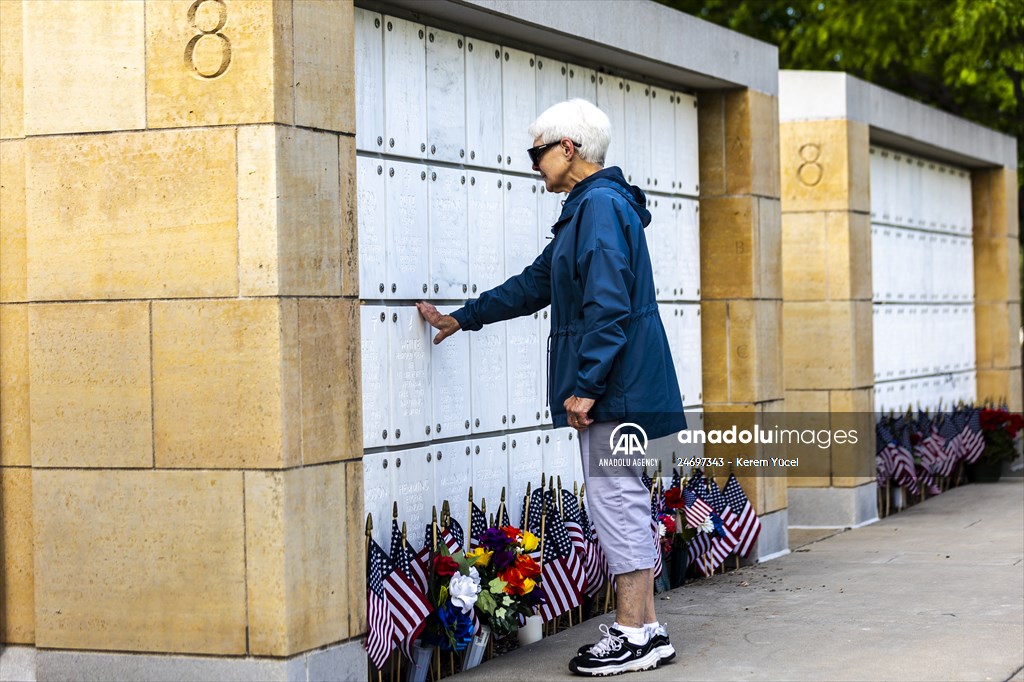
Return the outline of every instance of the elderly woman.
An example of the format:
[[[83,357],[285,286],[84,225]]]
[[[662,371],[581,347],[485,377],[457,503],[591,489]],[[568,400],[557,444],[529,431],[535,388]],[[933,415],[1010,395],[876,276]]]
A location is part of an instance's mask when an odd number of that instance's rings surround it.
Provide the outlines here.
[[[576,99],[551,106],[528,128],[535,146],[526,151],[549,191],[567,193],[562,212],[552,228],[553,239],[529,267],[446,317],[425,301],[416,304],[424,318],[437,330],[435,345],[460,330],[476,331],[486,324],[531,314],[551,304],[552,323],[549,341],[549,394],[554,426],[571,426],[579,431],[591,515],[617,589],[617,619],[611,628],[601,625],[603,638],[592,646],[582,648],[569,664],[570,671],[583,675],[605,675],[650,668],[675,656],[666,631],[656,620],[653,595],[653,570],[659,549],[652,535],[649,495],[636,468],[598,471],[598,463],[612,454],[611,432],[621,423],[639,424],[651,440],[685,428],[680,395],[665,333],[656,304],[651,262],[644,230],[651,220],[642,190],[627,183],[619,167],[602,167],[610,139],[610,122],[604,113],[586,100]]]

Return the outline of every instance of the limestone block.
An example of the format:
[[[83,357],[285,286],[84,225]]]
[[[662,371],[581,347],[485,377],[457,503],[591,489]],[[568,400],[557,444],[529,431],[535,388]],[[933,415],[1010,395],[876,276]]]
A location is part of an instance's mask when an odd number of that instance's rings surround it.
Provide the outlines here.
[[[33,138],[27,141],[27,217],[28,295],[31,300],[72,300],[114,298],[233,296],[238,293],[234,131],[229,129],[181,130],[87,136]]]
[[[347,592],[350,596],[349,603],[349,636],[354,637],[360,636],[367,631],[365,600],[359,597],[366,594],[366,585],[365,518],[363,506],[363,467],[361,461],[345,462],[346,495],[345,522],[347,530],[346,559]]]
[[[783,307],[785,385],[787,389],[848,389],[871,385],[873,368],[871,302],[807,302],[787,301]]]
[[[166,468],[282,468],[300,464],[298,364],[298,304],[293,300],[154,301],[152,314],[153,386],[156,467]]]
[[[847,212],[830,212],[826,214],[827,254],[827,295],[830,300],[842,300],[847,299],[870,300],[872,296],[871,285],[871,228],[869,215],[865,213]]]
[[[2,304],[0,308],[0,466],[31,466],[31,450],[29,412],[29,364],[28,305]]]
[[[849,210],[870,216],[870,127],[865,123],[854,121],[847,121],[846,133],[849,180]]]
[[[349,531],[345,518],[346,494],[344,463],[278,472],[245,472],[246,520],[246,553],[250,655],[286,656],[347,638],[349,601],[362,600],[363,594],[349,594],[346,589],[346,538]]]
[[[783,357],[782,301],[776,300],[759,300],[753,302],[754,308],[757,351],[757,373],[758,381],[755,387],[756,402],[775,401],[784,399]]]
[[[862,388],[847,390],[835,390],[829,391],[829,406],[831,413],[874,413],[874,394],[872,388]]]
[[[31,380],[29,394],[32,441],[32,463],[34,467],[150,467],[153,463],[151,408],[149,306],[145,301],[114,303],[60,304],[33,305],[29,309],[29,368]]]
[[[996,367],[996,347],[998,342],[994,337],[994,317],[1000,317],[1001,306],[996,303],[985,303],[977,302],[974,307],[975,319],[975,343],[976,365],[978,369]]]
[[[797,413],[827,413],[829,410],[829,392],[818,390],[791,390],[787,389],[785,392],[785,408],[788,412]]]
[[[973,241],[974,253],[974,282],[977,301],[996,302],[1010,300],[1011,294],[1019,298],[1019,291],[1011,292],[1009,288],[1010,272],[1019,269],[1017,251],[1010,255],[1008,246],[1010,242],[1005,236],[997,237],[975,237]]]
[[[828,233],[825,227],[827,214],[820,212],[803,212],[801,213],[783,213],[782,218],[782,279],[783,295],[786,301],[820,301],[826,299],[828,290],[827,255],[829,251]]]
[[[764,499],[758,501],[762,503],[762,508],[757,510],[759,514],[769,513],[787,508],[788,502],[788,498],[787,491],[789,479],[781,474],[776,473],[762,477],[761,493]],[[809,477],[808,480],[814,480]]]
[[[725,150],[725,96],[719,92],[701,93],[698,99],[698,143],[700,196],[718,196],[726,193],[725,176],[726,155]]]
[[[739,300],[728,303],[729,395],[730,402],[756,402],[782,398],[781,373],[781,359],[779,355],[780,327],[779,303],[774,301],[759,301]]]
[[[785,409],[793,415],[793,419],[799,423],[808,422],[828,413],[828,391],[785,390]],[[798,469],[791,472],[786,479],[788,487],[819,487],[828,485],[828,478],[807,475],[807,472]]]
[[[1019,230],[1017,172],[1012,168],[998,168],[994,169],[976,169],[971,171],[972,211],[972,226],[975,237],[1018,236]]]
[[[234,0],[228,3],[211,0],[163,0],[145,4],[146,78],[149,127],[170,127],[275,122],[293,123],[292,3],[273,3],[260,0]],[[319,50],[312,46],[308,49],[316,54]]]
[[[0,573],[0,594],[4,595],[0,602],[0,642],[11,644],[33,644],[35,640],[34,569],[32,485],[31,469],[0,466],[0,545],[3,549],[2,573]]]
[[[705,198],[700,201],[700,215],[701,292],[704,299],[728,298],[753,298],[755,274],[756,270],[757,198],[749,196],[731,197]]]
[[[23,137],[23,4],[20,0],[15,2],[0,2],[0,139]]]
[[[703,300],[701,304],[702,388],[704,404],[729,402],[729,374],[728,303],[724,301],[715,301]]]
[[[724,93],[724,117],[726,189],[728,194],[748,194],[776,198],[780,196],[779,175],[779,126],[777,97],[750,90],[734,90]]]
[[[873,386],[874,380],[873,314],[872,301],[853,301],[853,347],[854,351],[853,362],[853,385],[849,388],[861,388]]]
[[[342,232],[342,253],[341,270],[343,296],[358,297],[359,283],[358,236],[357,223],[356,153],[355,137],[340,135],[339,140],[339,168]]]
[[[851,171],[868,162],[867,158],[857,161],[857,166],[851,166],[849,121],[841,119],[832,120],[783,122],[780,127],[780,141],[782,205],[785,212],[812,211],[845,211],[853,209],[851,189]],[[866,180],[857,185],[858,194],[865,194],[861,187]],[[862,205],[857,205],[855,210],[869,210]],[[866,156],[868,151],[866,146],[862,153]],[[863,201],[863,197],[857,196],[857,202]]]
[[[297,125],[350,133],[355,132],[354,21],[352,0],[294,0],[292,11],[293,30],[295,121]]]
[[[26,275],[25,180],[24,140],[8,140],[0,142],[0,216],[4,218],[0,222],[0,302],[26,301]]]
[[[998,369],[1015,366],[1020,363],[1019,329],[1020,325],[1020,305],[1017,301],[1008,303],[975,303],[975,331],[977,368],[982,369]]]
[[[114,0],[96,0],[88,2],[67,2],[63,0],[42,0],[23,4],[24,39],[24,128],[27,135],[141,129],[146,123],[144,8],[143,3],[125,3]]]
[[[338,144],[334,134],[273,126],[254,126],[238,129],[239,276],[242,295],[339,295],[341,291],[342,220],[339,175]]]
[[[1006,393],[1010,409],[1016,412],[1021,412],[1024,408],[1024,402],[1022,402],[1022,396],[1024,396],[1024,386],[1022,386],[1022,370],[1020,366],[1016,366],[1009,369],[1009,387]]]
[[[53,648],[238,655],[246,653],[246,603],[242,473],[201,471],[36,470],[32,470],[36,564],[36,642],[39,647]]]
[[[304,464],[360,458],[362,454],[362,422],[360,409],[361,383],[359,336],[359,304],[354,299],[299,299],[298,307],[299,341],[300,345],[302,458]]]
[[[755,272],[756,278],[754,295],[758,298],[782,299],[782,235],[780,203],[778,199],[770,198],[757,198],[757,228]]]
[[[1013,168],[1002,168],[1001,173],[1001,185],[1000,196],[1003,200],[1000,215],[1005,217],[1007,235],[1013,237],[1019,237],[1020,222],[1018,176],[1017,170]]]

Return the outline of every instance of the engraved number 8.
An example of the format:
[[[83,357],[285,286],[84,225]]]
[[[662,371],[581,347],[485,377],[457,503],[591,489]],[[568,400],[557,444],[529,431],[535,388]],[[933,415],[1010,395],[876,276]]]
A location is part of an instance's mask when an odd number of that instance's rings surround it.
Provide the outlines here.
[[[198,32],[187,44],[184,54],[185,63],[198,76],[207,79],[215,78],[223,74],[231,63],[231,45],[229,39],[221,32],[227,21],[227,8],[224,0],[195,0],[188,10],[187,15],[190,26]],[[201,71],[195,61],[195,49],[198,43],[206,36],[212,36],[221,40],[221,62],[219,68],[212,72],[208,73]],[[218,16],[217,23],[212,29],[207,30],[202,28],[198,25],[196,16],[200,7],[207,2],[214,3],[217,7]]]

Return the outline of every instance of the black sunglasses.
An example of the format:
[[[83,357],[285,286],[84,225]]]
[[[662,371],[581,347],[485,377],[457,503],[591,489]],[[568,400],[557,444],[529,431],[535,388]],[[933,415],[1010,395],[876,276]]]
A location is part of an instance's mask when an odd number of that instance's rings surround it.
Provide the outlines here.
[[[550,143],[544,144],[527,149],[527,152],[533,165],[538,165],[543,154],[550,148],[560,145],[561,140]],[[581,148],[580,144],[574,141],[570,140],[577,150]]]

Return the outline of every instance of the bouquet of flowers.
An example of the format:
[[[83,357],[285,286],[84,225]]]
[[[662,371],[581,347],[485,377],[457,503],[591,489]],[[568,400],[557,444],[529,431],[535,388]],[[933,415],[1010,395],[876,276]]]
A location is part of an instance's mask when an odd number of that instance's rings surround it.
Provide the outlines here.
[[[439,543],[437,553],[433,555],[430,562],[429,583],[429,598],[434,607],[425,629],[424,640],[444,651],[463,651],[469,644],[474,633],[473,610],[480,594],[481,579],[477,568],[473,566],[474,561],[461,551],[451,554],[444,543]]]
[[[520,617],[532,616],[534,607],[544,602],[544,593],[539,584],[541,567],[531,554],[539,545],[538,538],[532,533],[510,526],[488,528],[479,539],[480,545],[466,555],[479,575],[482,588],[475,600],[477,612],[482,622],[486,624],[498,638],[508,636],[518,632]]]
[[[1024,421],[1020,414],[1015,414],[1003,409],[989,409],[985,408],[980,410],[979,421],[985,442],[985,449],[981,461],[994,462],[1013,461],[1018,455],[1018,450],[1015,442],[1019,433],[1024,426]]]

